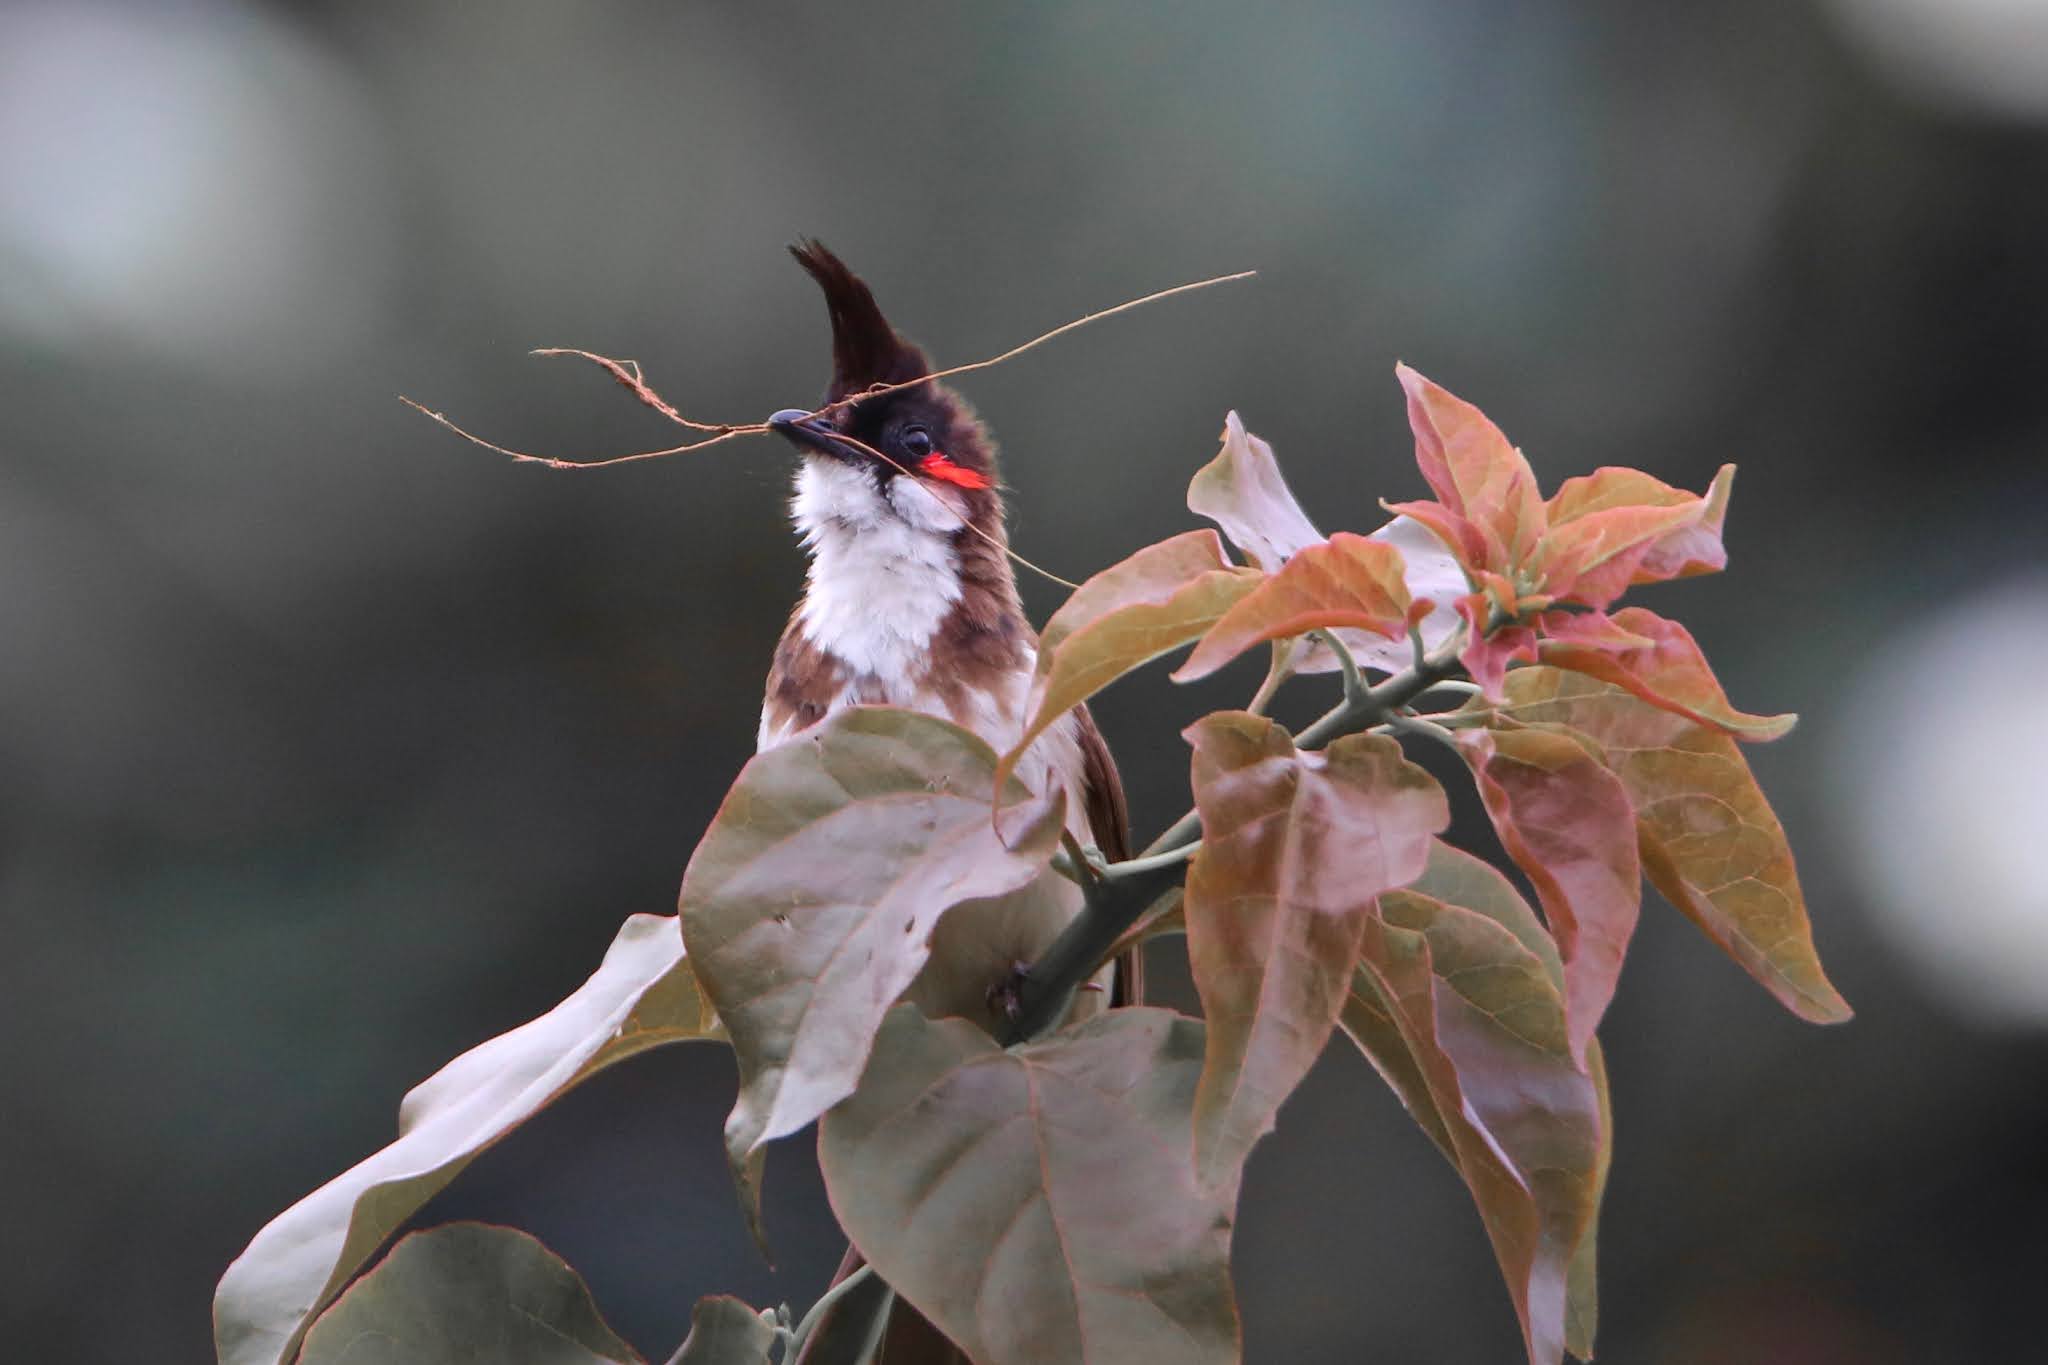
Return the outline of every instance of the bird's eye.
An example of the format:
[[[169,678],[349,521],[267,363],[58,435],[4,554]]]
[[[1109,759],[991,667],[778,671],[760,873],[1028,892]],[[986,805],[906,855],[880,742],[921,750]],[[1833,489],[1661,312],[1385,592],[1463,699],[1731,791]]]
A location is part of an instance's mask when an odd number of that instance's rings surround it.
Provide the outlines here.
[[[932,439],[927,429],[921,426],[911,426],[904,430],[899,439],[899,443],[904,452],[914,458],[921,459],[930,454],[933,448]]]

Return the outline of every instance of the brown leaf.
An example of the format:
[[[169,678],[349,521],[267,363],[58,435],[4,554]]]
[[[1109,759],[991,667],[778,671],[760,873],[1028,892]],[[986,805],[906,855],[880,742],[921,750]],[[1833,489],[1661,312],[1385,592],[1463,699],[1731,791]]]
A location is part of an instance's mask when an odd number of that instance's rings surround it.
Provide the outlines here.
[[[1234,604],[1260,582],[1263,574],[1229,564],[1216,531],[1199,529],[1150,546],[1085,581],[1053,616],[1041,634],[1035,675],[1025,710],[1030,717],[1017,744],[1003,758],[997,777],[1005,778],[1035,738],[1067,711],[1119,677],[1166,652],[1200,637]]]
[[[1565,1349],[1569,1270],[1594,1216],[1600,1135],[1597,1097],[1592,1079],[1572,1061],[1559,989],[1548,964],[1508,928],[1479,911],[1451,905],[1410,889],[1381,897],[1382,918],[1368,920],[1344,1027],[1388,1077],[1470,1187],[1509,1286],[1532,1365],[1554,1365]]]
[[[1459,744],[1474,769],[1482,799],[1507,852],[1530,879],[1547,914],[1562,960],[1569,1033],[1574,1054],[1582,1056],[1612,996],[1640,909],[1641,889],[1634,811],[1624,787],[1597,756],[1565,734],[1539,729],[1486,729],[1459,732]]]
[[[1318,1058],[1337,1020],[1373,898],[1422,874],[1436,833],[1449,823],[1448,801],[1434,780],[1385,736],[1351,735],[1320,753],[1298,753],[1286,729],[1262,717],[1229,712],[1209,715],[1185,733],[1194,748],[1193,787],[1205,837],[1187,879],[1184,907],[1190,964],[1208,1024],[1205,1062],[1195,1104],[1197,1172],[1202,1181],[1232,1197],[1250,1148],[1272,1127],[1277,1110]]]
[[[1846,1021],[1853,1012],[1828,980],[1819,962],[1791,850],[1781,825],[1752,775],[1741,749],[1729,736],[1638,700],[1627,691],[1576,673],[1538,666],[1517,671],[1508,677],[1507,695],[1516,718],[1567,725],[1596,739],[1637,810],[1641,859],[1653,885],[1786,1006],[1810,1022]]]
[[[1246,431],[1236,411],[1227,413],[1222,446],[1218,456],[1194,475],[1187,493],[1187,506],[1193,512],[1216,522],[1253,565],[1272,573],[1294,554],[1323,540],[1286,485],[1269,444]]]
[[[1012,782],[994,825],[989,813],[998,789],[993,751],[970,731],[933,717],[884,707],[854,707],[748,762],[690,861],[681,890],[682,931],[694,965],[734,1044],[742,1089],[726,1126],[726,1147],[751,1218],[759,1193],[745,1166],[760,1144],[802,1128],[854,1090],[883,1016],[924,967],[939,917],[966,901],[1018,891],[1040,875],[1058,841],[1064,798],[1032,798]]]
[[[1189,682],[1212,673],[1253,645],[1322,628],[1349,627],[1399,639],[1421,613],[1414,611],[1403,577],[1405,567],[1400,552],[1384,542],[1340,531],[1323,544],[1303,548],[1274,573],[1231,606],[1200,641],[1184,665],[1172,675],[1176,682]]]
[[[1228,1272],[1229,1206],[1198,1186],[1193,1174],[1191,1107],[1202,1052],[1201,1025],[1160,1009],[1124,1008],[1007,1052],[962,1020],[928,1021],[907,1006],[889,1014],[859,1090],[824,1117],[818,1153],[833,1208],[853,1243],[881,1276],[980,1365],[1128,1365],[1145,1360],[1227,1365],[1238,1360],[1238,1325]]]

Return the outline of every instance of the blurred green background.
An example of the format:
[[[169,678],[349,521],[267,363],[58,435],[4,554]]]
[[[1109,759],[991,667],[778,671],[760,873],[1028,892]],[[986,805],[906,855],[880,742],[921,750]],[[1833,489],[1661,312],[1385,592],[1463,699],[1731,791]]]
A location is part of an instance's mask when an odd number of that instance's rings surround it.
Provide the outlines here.
[[[1180,494],[1237,407],[1325,527],[1377,525],[1376,499],[1421,496],[1391,365],[1402,357],[1495,415],[1548,483],[1611,462],[1694,488],[1738,461],[1728,575],[1654,590],[1646,602],[1691,623],[1741,706],[1805,713],[1799,732],[1752,756],[1800,851],[1820,947],[1861,1018],[1834,1031],[1797,1024],[1661,903],[1649,907],[1607,1028],[1620,1140],[1602,1242],[1604,1360],[1806,1364],[2034,1360],[2048,1193],[2048,805],[2041,679],[2048,674],[2048,6],[2023,0],[1743,0],[1711,6],[1448,0],[1309,5],[891,5],[0,0],[0,1251],[0,1342],[20,1361],[206,1361],[212,1282],[269,1215],[392,1137],[399,1095],[452,1054],[543,1009],[584,978],[626,913],[667,910],[691,846],[752,746],[762,674],[803,568],[782,512],[791,457],[774,441],[585,475],[518,466],[461,443],[397,403],[402,391],[517,447],[580,458],[671,443],[672,431],[597,374],[523,352],[563,344],[634,357],[686,412],[738,422],[816,397],[828,363],[823,309],[782,244],[816,233],[867,275],[897,322],[946,363],[982,357],[1091,309],[1193,277],[1257,267],[1259,278],[1113,320],[967,383],[1005,447],[1020,550],[1073,578],[1191,523]],[[1251,1164],[1235,1251],[1250,1361],[1509,1361],[1513,1315],[1462,1189],[1361,1060],[1334,1049]],[[717,1138],[734,1079],[723,1051],[678,1048],[610,1074],[492,1152],[428,1211],[526,1226],[583,1269],[614,1325],[659,1359],[703,1292],[807,1303],[839,1255],[804,1138],[776,1151],[768,1201],[779,1272],[751,1251],[726,1185]],[[1249,692],[1243,669],[1191,694],[1148,672],[1100,702],[1145,835],[1185,807],[1184,720]]]

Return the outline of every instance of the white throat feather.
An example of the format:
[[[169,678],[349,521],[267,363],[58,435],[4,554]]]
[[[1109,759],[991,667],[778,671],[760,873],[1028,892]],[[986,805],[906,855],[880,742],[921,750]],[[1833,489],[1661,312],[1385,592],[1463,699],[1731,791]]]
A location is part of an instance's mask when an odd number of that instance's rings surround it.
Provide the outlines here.
[[[913,478],[900,476],[886,480],[886,492],[869,470],[826,459],[806,458],[798,474],[791,515],[812,558],[798,621],[807,641],[838,659],[854,680],[874,684],[883,698],[904,701],[920,679],[935,633],[962,594],[954,536],[961,518],[951,505]]]

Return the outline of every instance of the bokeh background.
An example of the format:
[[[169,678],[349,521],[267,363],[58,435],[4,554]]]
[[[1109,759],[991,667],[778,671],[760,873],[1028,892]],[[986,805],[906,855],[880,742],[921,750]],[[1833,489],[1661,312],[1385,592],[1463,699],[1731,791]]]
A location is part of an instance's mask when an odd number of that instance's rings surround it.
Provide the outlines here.
[[[671,443],[673,432],[597,374],[523,353],[553,343],[631,356],[688,412],[738,422],[815,397],[827,367],[823,310],[782,244],[816,233],[867,274],[898,323],[946,362],[978,358],[1089,310],[1184,279],[1255,266],[1259,278],[1108,322],[969,382],[1007,451],[1019,548],[1075,578],[1191,521],[1179,498],[1232,406],[1268,439],[1325,527],[1376,525],[1375,498],[1420,496],[1391,365],[1402,357],[1493,412],[1549,481],[1623,462],[1692,488],[1739,461],[1729,575],[1654,590],[1705,641],[1739,705],[1805,713],[1798,733],[1752,756],[1799,848],[1821,949],[1861,1018],[1833,1031],[1799,1024],[1656,902],[1607,1025],[1620,1139],[1603,1239],[1603,1358],[1681,1364],[2036,1360],[2048,1193],[2048,742],[2041,697],[2048,666],[2048,6],[2033,0],[1741,0],[1710,6],[1439,0],[1358,3],[886,5],[0,0],[0,1337],[11,1360],[205,1362],[212,1282],[270,1214],[391,1138],[399,1095],[452,1054],[541,1010],[583,980],[626,913],[667,909],[689,850],[752,744],[761,676],[802,569],[782,513],[790,455],[773,441],[583,475],[517,465],[459,442],[398,403],[402,391],[518,447],[579,458]],[[1463,1191],[1360,1059],[1334,1048],[1252,1164],[1235,1250],[1251,1362],[1514,1360],[1513,1316]],[[768,1206],[780,1271],[753,1254],[726,1187],[717,1138],[734,1079],[719,1049],[652,1054],[577,1094],[477,1163],[428,1213],[519,1223],[581,1267],[614,1325],[659,1360],[704,1292],[808,1303],[839,1255],[805,1139],[776,1151]],[[1099,703],[1146,831],[1186,804],[1182,720],[1249,690],[1237,673],[1191,696],[1149,673]]]

